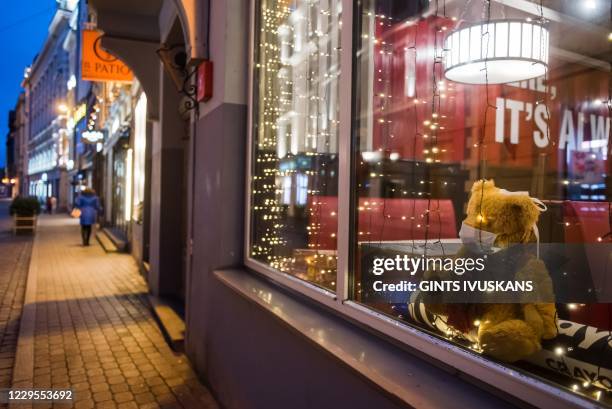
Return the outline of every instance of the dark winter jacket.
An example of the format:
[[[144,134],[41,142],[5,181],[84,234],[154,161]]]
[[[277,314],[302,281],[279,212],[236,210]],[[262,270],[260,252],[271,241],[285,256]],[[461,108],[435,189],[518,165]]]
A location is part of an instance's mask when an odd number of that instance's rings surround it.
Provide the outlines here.
[[[76,199],[75,206],[81,210],[80,221],[80,225],[92,225],[96,223],[98,211],[100,210],[99,199],[95,194],[89,193],[83,193]]]

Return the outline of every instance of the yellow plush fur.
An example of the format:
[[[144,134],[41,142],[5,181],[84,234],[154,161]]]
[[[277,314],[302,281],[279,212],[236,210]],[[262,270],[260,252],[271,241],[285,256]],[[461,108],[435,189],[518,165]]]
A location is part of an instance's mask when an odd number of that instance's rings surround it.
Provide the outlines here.
[[[478,323],[477,334],[479,345],[485,354],[506,362],[513,362],[529,356],[541,348],[540,340],[554,338],[557,334],[555,305],[551,303],[534,303],[525,298],[524,304],[475,304],[458,306],[439,304],[426,306],[430,311],[439,314],[447,314],[453,309],[459,308],[472,321]],[[464,222],[470,226],[497,234],[495,246],[503,248],[515,243],[525,243],[536,240],[532,229],[539,216],[539,211],[528,195],[513,195],[502,192],[495,185],[493,180],[475,182],[467,208],[467,216]],[[535,300],[554,299],[552,283],[544,263],[532,255],[516,274],[516,280],[533,280],[538,292]]]

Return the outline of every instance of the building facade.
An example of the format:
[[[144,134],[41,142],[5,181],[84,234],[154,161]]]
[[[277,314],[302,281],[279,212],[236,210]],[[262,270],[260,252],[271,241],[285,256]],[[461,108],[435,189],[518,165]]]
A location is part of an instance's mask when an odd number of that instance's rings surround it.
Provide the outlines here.
[[[71,17],[77,3],[73,1],[60,1],[49,28],[49,34],[40,52],[35,58],[32,66],[28,68],[23,82],[28,125],[28,191],[30,195],[36,196],[43,202],[48,197],[56,197],[58,209],[67,209],[69,204],[70,187],[67,172],[71,166],[70,157],[71,138],[68,113],[70,108],[68,97],[67,85],[71,77],[70,60]]]
[[[155,305],[167,304],[184,324],[183,346],[193,365],[225,408],[397,407],[479,407],[586,407],[611,403],[612,375],[609,301],[605,279],[610,265],[610,96],[609,10],[580,8],[571,0],[542,4],[514,1],[492,1],[486,10],[469,2],[306,0],[153,0],[145,2],[90,0],[85,22],[103,32],[100,46],[122,60],[135,75],[132,82],[99,81],[74,101],[68,156],[74,163],[74,186],[97,186],[105,204],[103,224],[122,238],[140,264]],[[378,291],[379,284],[410,279],[397,268],[381,277],[375,260],[399,257],[456,260],[469,245],[484,243],[466,239],[466,230],[479,230],[493,236],[486,250],[500,258],[521,247],[503,246],[516,231],[487,231],[501,228],[490,215],[479,214],[480,226],[465,224],[475,186],[484,178],[493,181],[506,197],[529,196],[538,210],[535,224],[527,226],[524,241],[536,243],[538,251],[505,258],[513,265],[531,259],[545,270],[557,297],[540,302],[554,311],[554,333],[538,338],[544,319],[523,301],[513,303],[516,320],[527,328],[522,343],[502,345],[518,359],[501,359],[481,335],[491,322],[481,320],[474,302],[462,302],[447,310],[432,310],[417,291]],[[50,37],[26,78],[26,107],[29,118],[30,187],[53,193],[63,165],[63,122],[48,107],[67,90],[44,88],[45,67],[70,65],[59,44],[71,20],[59,12]],[[512,207],[496,219],[519,225],[520,212]],[[531,338],[530,354],[518,354]]]
[[[146,262],[143,240],[148,234],[143,234],[144,212],[145,203],[143,190],[145,174],[143,156],[146,143],[139,118],[143,116],[142,111],[146,97],[137,81],[125,65],[101,46],[100,39],[101,33],[97,28],[95,11],[90,9],[86,1],[77,1],[74,5],[70,20],[70,31],[65,42],[69,57],[70,76],[67,86],[67,128],[70,144],[68,174],[71,187],[68,198],[69,208],[83,189],[94,189],[100,197],[102,206],[99,221],[101,228],[97,234],[101,243],[109,243],[106,249],[133,252],[139,261]],[[118,76],[112,73],[123,72]]]
[[[11,179],[16,180],[12,175],[16,175],[16,152],[18,148],[17,142],[17,131],[15,128],[15,110],[10,110],[7,119],[9,130],[6,139],[6,165],[4,169],[4,173],[2,183],[5,185],[11,185]],[[15,193],[12,185],[10,194],[12,197]]]
[[[134,116],[133,111],[134,105],[132,84],[111,83],[106,85],[107,91],[105,98],[107,105],[107,113],[103,127],[107,136],[104,141],[102,151],[104,159],[104,181],[103,192],[105,207],[104,221],[108,234],[117,242],[125,242],[124,249],[129,251],[132,218],[133,168],[134,151],[133,146],[133,126]]]
[[[96,148],[85,143],[82,134],[91,128],[92,115],[96,115],[95,110],[98,106],[95,85],[89,81],[83,80],[81,75],[82,31],[89,26],[89,17],[86,1],[70,1],[71,12],[69,22],[69,30],[64,41],[64,48],[68,55],[68,79],[65,85],[66,89],[66,99],[67,115],[66,128],[69,149],[67,155],[67,162],[66,171],[69,187],[66,201],[68,208],[71,208],[77,195],[86,187],[92,187],[92,176],[94,162],[93,158]],[[63,6],[60,1],[58,7]]]
[[[7,136],[6,161],[6,174],[5,176],[8,180],[11,187],[12,196],[23,195],[27,194],[27,174],[25,171],[27,160],[27,153],[28,141],[26,133],[25,102],[25,95],[20,93],[14,109],[10,111],[8,116],[9,132]]]

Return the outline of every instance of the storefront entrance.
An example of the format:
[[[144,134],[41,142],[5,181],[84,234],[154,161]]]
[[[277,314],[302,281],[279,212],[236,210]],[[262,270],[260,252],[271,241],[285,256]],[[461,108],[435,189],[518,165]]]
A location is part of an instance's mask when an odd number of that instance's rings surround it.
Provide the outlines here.
[[[127,138],[122,138],[117,142],[113,148],[113,162],[112,167],[113,171],[112,182],[112,204],[111,221],[114,232],[121,234],[125,239],[128,235],[129,220],[126,219],[126,201],[128,193],[127,178],[127,165],[129,146]]]

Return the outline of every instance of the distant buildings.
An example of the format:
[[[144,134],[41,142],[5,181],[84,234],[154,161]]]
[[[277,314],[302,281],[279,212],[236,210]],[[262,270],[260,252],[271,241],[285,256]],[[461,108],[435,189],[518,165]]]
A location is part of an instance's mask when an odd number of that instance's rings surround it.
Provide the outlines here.
[[[28,124],[27,134],[28,142],[27,169],[27,193],[37,196],[42,200],[47,197],[56,196],[59,209],[66,209],[68,204],[69,181],[66,173],[70,168],[70,138],[68,124],[69,101],[67,101],[67,85],[69,78],[69,41],[72,28],[70,22],[75,3],[60,2],[49,28],[49,34],[40,52],[26,73],[23,83],[25,91],[26,120]]]
[[[135,78],[130,68],[114,55],[107,53],[101,45],[101,33],[97,28],[97,14],[89,9],[86,0],[57,0],[57,8],[50,23],[46,40],[31,65],[25,69],[21,93],[14,108],[8,115],[9,131],[7,137],[7,175],[0,175],[2,191],[0,195],[16,194],[36,196],[42,204],[51,196],[57,199],[57,211],[70,210],[78,194],[85,188],[95,188],[104,207],[99,220],[103,228],[100,234],[106,235],[118,250],[132,252],[143,265],[148,265],[150,225],[150,191],[147,182],[150,172],[150,139],[152,130],[148,118],[148,100],[143,87]],[[164,194],[172,187],[176,194],[168,196],[164,203],[180,203],[173,199],[185,186],[169,180]],[[178,245],[168,247],[180,258],[182,248]],[[176,142],[185,146],[186,139],[177,133]],[[176,166],[186,163],[183,157],[175,157]]]
[[[15,196],[21,193],[26,193],[27,187],[23,182],[26,178],[27,150],[28,141],[26,133],[25,102],[25,94],[20,92],[14,109],[9,112],[8,119],[8,132],[6,142],[6,170],[5,179],[12,189],[11,194]]]
[[[100,220],[105,232],[120,250],[131,251],[142,261],[146,261],[147,247],[143,242],[149,233],[144,224],[148,216],[144,209],[148,206],[145,193],[147,132],[147,99],[138,81],[134,80],[130,69],[114,56],[105,52],[100,43],[100,33],[96,28],[96,15],[90,13],[85,0],[57,0],[57,9],[49,26],[47,39],[30,67],[25,70],[22,86],[24,90],[9,118],[10,131],[7,140],[7,177],[3,178],[6,186],[12,188],[13,194],[34,195],[43,203],[50,197],[56,197],[59,211],[69,210],[81,189],[94,188],[101,198],[103,209]]]

